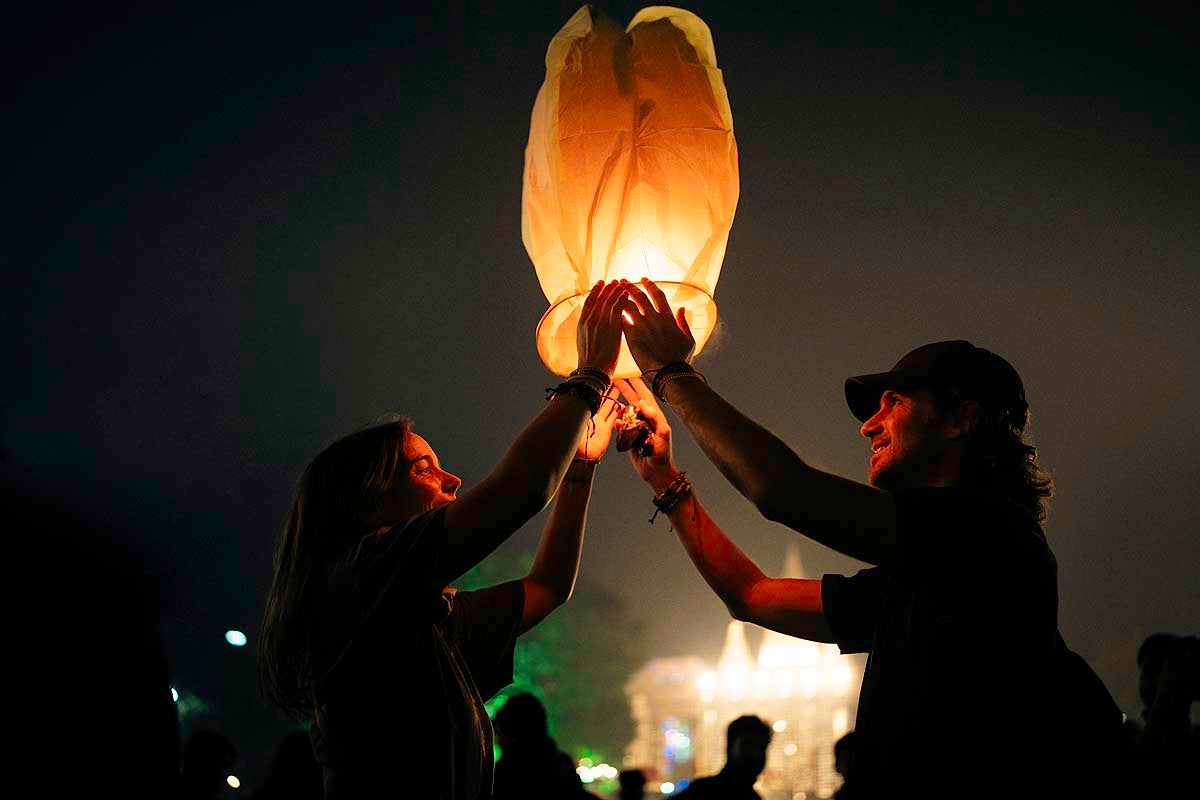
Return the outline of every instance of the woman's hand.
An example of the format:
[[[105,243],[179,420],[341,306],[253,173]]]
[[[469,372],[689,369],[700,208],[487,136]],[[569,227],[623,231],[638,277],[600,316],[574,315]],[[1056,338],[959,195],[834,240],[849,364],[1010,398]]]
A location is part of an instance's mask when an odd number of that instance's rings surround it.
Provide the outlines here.
[[[672,483],[679,474],[673,460],[670,426],[648,387],[639,377],[627,380],[621,379],[614,381],[625,400],[648,420],[653,432],[646,442],[650,447],[649,455],[640,455],[636,447],[630,451],[632,464],[640,477],[650,485],[656,494],[660,493]]]
[[[620,282],[613,281],[606,284],[601,280],[590,291],[583,305],[577,329],[578,363],[580,367],[599,368],[610,376],[615,369],[620,351],[623,321],[621,311],[626,302],[627,287]]]
[[[622,304],[622,310],[628,315],[623,320],[625,337],[635,361],[643,373],[661,369],[664,365],[677,362],[690,362],[695,350],[695,340],[690,330],[682,307],[673,315],[664,292],[651,279],[643,278],[640,287],[623,281],[629,299]]]
[[[603,397],[600,409],[591,420],[579,444],[575,458],[590,461],[599,460],[607,449],[611,440],[614,427],[621,416],[624,407],[617,399],[617,387],[614,383]]]

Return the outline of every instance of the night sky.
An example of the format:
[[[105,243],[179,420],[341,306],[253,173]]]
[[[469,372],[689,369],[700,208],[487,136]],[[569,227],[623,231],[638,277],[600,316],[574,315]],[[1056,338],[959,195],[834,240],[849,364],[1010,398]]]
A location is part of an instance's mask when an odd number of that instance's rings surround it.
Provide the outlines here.
[[[547,44],[576,3],[483,4],[406,16],[412,4],[265,5],[234,11],[67,12],[46,7],[9,32],[16,89],[5,191],[10,247],[3,273],[3,444],[16,467],[67,495],[107,503],[130,522],[117,541],[159,579],[163,625],[201,641],[238,626],[254,638],[270,577],[271,543],[302,467],[326,443],[390,411],[411,414],[446,466],[472,484],[484,476],[541,403],[552,380],[537,358],[532,331],[547,305],[519,237],[523,153]],[[1046,530],[1060,565],[1060,625],[1066,639],[1094,665],[1126,711],[1136,713],[1134,650],[1150,631],[1195,632],[1200,615],[1196,497],[1200,330],[1200,137],[1194,21],[1093,7],[1047,12],[1037,3],[982,3],[974,14],[918,12],[895,2],[811,11],[802,3],[682,3],[710,24],[731,101],[740,154],[741,199],[716,297],[722,324],[697,365],[721,393],[819,467],[863,480],[869,451],[841,395],[845,376],[885,369],[912,346],[962,337],[1005,355],[1024,376],[1040,458],[1058,482]],[[649,653],[717,656],[727,616],[663,521],[649,526],[650,493],[613,452],[598,475],[581,574],[621,593],[645,625]],[[860,566],[761,518],[710,466],[679,425],[677,458],[720,523],[769,573],[780,568],[787,544],[798,541],[810,577]],[[540,517],[504,546],[513,553],[535,545]],[[607,3],[624,21],[639,5]]]

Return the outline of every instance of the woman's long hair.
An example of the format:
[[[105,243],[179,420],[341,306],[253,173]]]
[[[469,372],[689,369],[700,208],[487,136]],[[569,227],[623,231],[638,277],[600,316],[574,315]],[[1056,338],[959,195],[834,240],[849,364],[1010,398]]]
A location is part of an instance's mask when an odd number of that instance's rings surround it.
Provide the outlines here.
[[[963,438],[964,450],[964,484],[993,491],[1023,507],[1040,523],[1044,521],[1053,492],[1053,480],[1047,471],[1037,463],[1035,447],[1027,441],[1025,433],[1029,418],[1028,410],[1016,411],[991,407],[979,402],[976,415]],[[956,387],[935,387],[932,392],[937,409],[944,418],[957,418],[962,400],[967,399]]]
[[[307,718],[312,712],[311,683],[312,679],[309,646],[311,590],[321,572],[370,530],[363,517],[378,507],[380,498],[406,476],[408,463],[404,456],[404,442],[411,430],[411,420],[397,416],[338,440],[321,452],[305,469],[275,545],[272,585],[268,596],[257,657],[259,687],[264,696],[292,717]]]

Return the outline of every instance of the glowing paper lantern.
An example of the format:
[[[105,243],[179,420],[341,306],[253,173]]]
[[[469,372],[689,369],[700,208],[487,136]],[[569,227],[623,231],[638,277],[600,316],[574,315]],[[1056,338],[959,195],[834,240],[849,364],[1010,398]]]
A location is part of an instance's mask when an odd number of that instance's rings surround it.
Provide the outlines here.
[[[717,321],[714,295],[739,195],[737,155],[730,108],[708,26],[691,12],[669,7],[649,7],[636,14],[627,29],[585,6],[555,36],[546,53],[546,77],[535,102],[526,154],[523,193],[522,237],[550,306],[537,327],[538,354],[550,370],[563,376],[576,367],[575,329],[584,297],[597,280],[652,278],[662,287],[674,309],[684,307],[700,353]],[[640,372],[624,346],[616,374],[626,378]]]

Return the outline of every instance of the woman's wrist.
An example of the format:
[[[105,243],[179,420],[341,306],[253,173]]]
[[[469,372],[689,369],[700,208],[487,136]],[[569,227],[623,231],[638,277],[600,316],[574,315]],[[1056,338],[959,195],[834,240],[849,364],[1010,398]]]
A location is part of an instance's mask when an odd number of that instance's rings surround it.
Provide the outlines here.
[[[649,476],[645,479],[655,493],[660,494],[674,482],[675,482],[682,473],[673,464],[668,468],[657,472]]]
[[[594,475],[595,469],[601,459],[590,459],[576,455],[569,466],[562,481],[570,483],[590,483]]]

